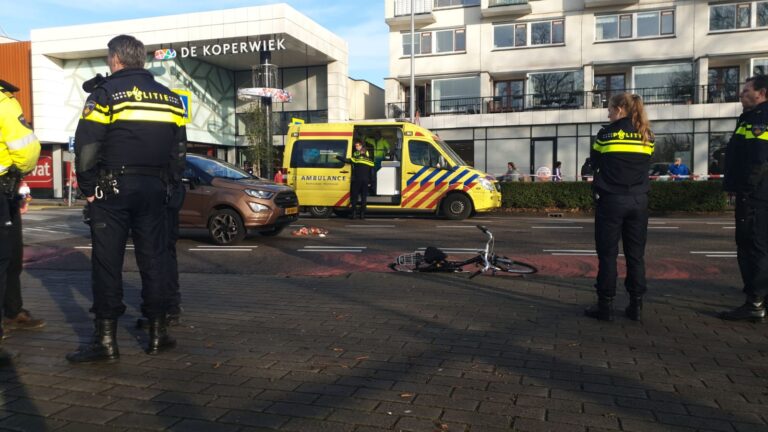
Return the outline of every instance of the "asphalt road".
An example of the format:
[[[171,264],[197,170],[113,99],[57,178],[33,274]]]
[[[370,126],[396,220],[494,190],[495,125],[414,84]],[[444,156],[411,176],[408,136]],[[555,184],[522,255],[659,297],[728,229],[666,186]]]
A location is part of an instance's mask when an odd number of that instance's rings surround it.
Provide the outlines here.
[[[208,238],[205,230],[183,230],[178,246],[180,271],[190,273],[301,275],[329,276],[357,272],[387,272],[386,264],[402,253],[408,253],[427,246],[437,246],[458,258],[484,246],[486,236],[474,227],[479,224],[487,226],[496,236],[496,249],[500,254],[534,264],[547,274],[566,277],[592,277],[596,269],[593,221],[591,217],[556,217],[507,213],[486,214],[462,222],[429,217],[398,217],[374,216],[362,221],[342,218],[316,219],[304,217],[275,238],[251,234],[244,242],[231,246],[216,246]],[[655,217],[650,220],[647,259],[648,277],[668,279],[691,279],[738,274],[736,268],[733,219],[727,215],[711,216]],[[23,217],[27,267],[43,269],[88,270],[90,253],[89,228],[80,221],[80,209],[59,207],[32,211]],[[292,235],[302,226],[324,228],[329,232],[325,237]],[[136,270],[129,244],[126,256],[126,271]]]

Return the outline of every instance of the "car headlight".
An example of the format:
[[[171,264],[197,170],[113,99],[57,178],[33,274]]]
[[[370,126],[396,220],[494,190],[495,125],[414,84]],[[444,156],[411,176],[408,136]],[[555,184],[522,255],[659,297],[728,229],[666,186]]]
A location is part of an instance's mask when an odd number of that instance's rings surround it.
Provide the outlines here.
[[[249,202],[248,204],[252,211],[256,213],[267,212],[271,211],[269,207],[258,203]]]
[[[275,193],[268,191],[251,189],[247,189],[243,191],[248,195],[255,198],[262,199],[269,199],[273,197]]]
[[[491,191],[495,190],[494,186],[492,181],[487,178],[480,178],[479,180],[479,184],[485,189]]]

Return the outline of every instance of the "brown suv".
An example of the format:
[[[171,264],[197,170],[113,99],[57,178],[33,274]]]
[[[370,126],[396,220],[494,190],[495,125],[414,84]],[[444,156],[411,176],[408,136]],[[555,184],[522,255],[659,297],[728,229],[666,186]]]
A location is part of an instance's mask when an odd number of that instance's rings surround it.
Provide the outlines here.
[[[258,232],[263,235],[272,236],[279,234],[286,226],[297,220],[299,210],[297,196],[291,187],[256,177],[231,164],[218,159],[192,154],[187,154],[187,167],[183,176],[183,181],[187,187],[186,197],[179,216],[181,228],[207,228],[211,238],[217,244],[234,244],[244,239],[248,231]]]

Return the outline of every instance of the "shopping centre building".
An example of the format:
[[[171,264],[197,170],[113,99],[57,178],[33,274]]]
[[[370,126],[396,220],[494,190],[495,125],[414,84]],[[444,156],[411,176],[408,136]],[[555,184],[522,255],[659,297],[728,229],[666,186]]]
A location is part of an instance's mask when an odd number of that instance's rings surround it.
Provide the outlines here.
[[[768,73],[768,1],[624,0],[385,0],[385,20],[390,29],[390,70],[385,84],[388,118],[409,117],[410,94],[414,94],[421,124],[435,131],[474,166],[496,174],[506,172],[506,163],[513,160],[521,172],[532,173],[539,167],[562,161],[565,178],[575,180],[589,151],[593,135],[607,121],[606,100],[613,94],[627,90],[643,96],[658,139],[653,161],[661,171],[678,156],[699,176],[721,173],[723,147],[729,139],[742,108],[738,100],[739,89],[748,76]],[[411,93],[411,4],[414,8],[414,63],[415,87]]]
[[[252,71],[267,59],[277,68],[275,83],[269,86],[287,91],[291,97],[291,102],[273,102],[273,144],[282,145],[287,124],[295,117],[310,122],[342,121],[384,117],[383,90],[365,81],[348,78],[348,45],[345,41],[286,4],[273,5],[32,30],[30,42],[0,44],[0,58],[12,45],[31,44],[31,117],[36,134],[44,145],[42,161],[51,167],[46,187],[32,185],[60,197],[66,182],[67,161],[71,159],[69,148],[87,94],[80,88],[83,82],[99,73],[108,74],[106,42],[118,34],[132,34],[145,44],[148,55],[147,67],[158,81],[183,95],[188,111],[188,151],[210,155],[238,164],[245,162],[242,150],[247,144],[243,115],[249,103],[237,98],[238,89],[265,87]]]

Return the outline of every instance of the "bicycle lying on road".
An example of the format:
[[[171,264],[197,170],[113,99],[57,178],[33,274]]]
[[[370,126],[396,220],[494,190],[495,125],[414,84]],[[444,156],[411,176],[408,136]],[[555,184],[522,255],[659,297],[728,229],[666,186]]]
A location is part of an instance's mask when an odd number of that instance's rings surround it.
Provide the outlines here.
[[[488,240],[483,251],[479,251],[478,255],[462,261],[456,261],[448,260],[446,253],[435,247],[427,247],[423,254],[418,252],[398,256],[394,263],[389,264],[390,269],[400,272],[445,272],[449,273],[468,272],[463,267],[473,265],[481,268],[472,273],[470,278],[489,272],[494,276],[497,272],[519,274],[533,274],[539,270],[531,264],[513,260],[507,257],[496,255],[494,251],[494,236],[485,226],[477,225],[480,230],[488,236]]]

